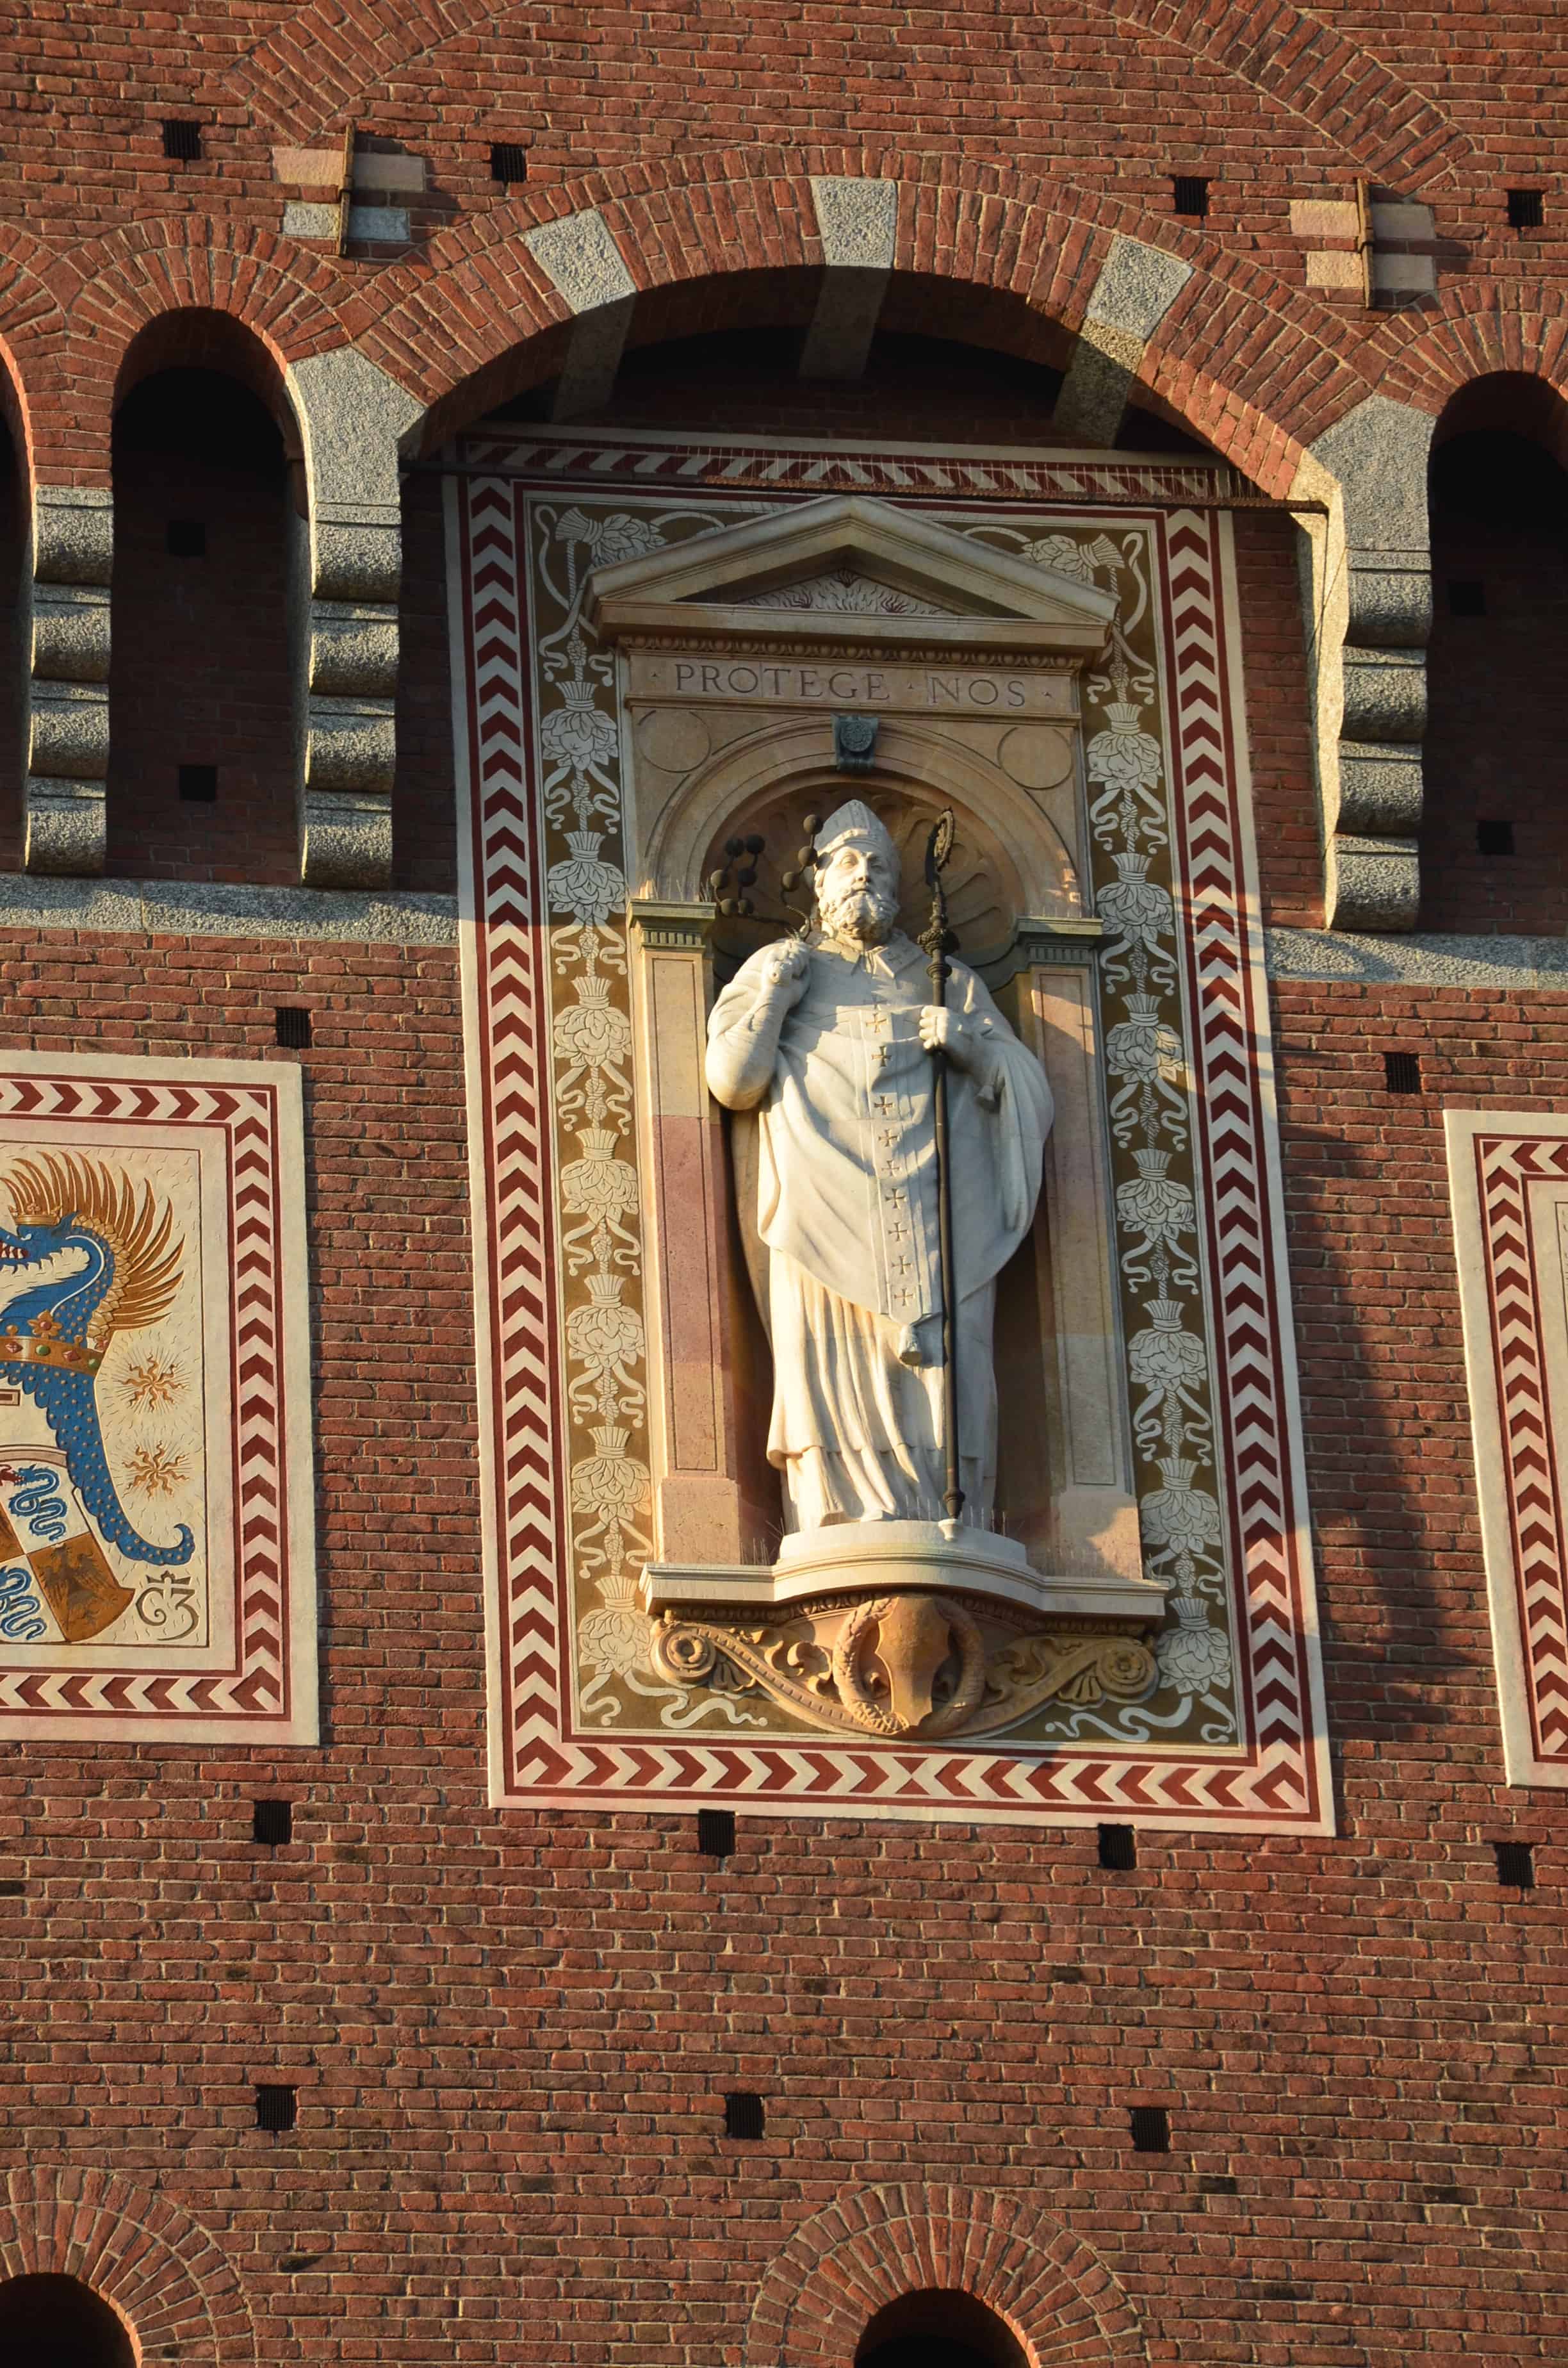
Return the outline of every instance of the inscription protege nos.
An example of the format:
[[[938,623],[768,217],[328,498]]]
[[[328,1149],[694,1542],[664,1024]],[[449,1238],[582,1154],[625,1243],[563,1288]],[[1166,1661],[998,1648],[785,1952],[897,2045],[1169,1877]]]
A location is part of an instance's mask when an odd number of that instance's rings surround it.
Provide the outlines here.
[[[631,655],[632,698],[848,709],[893,710],[947,716],[1062,715],[1073,712],[1071,677],[1053,672],[1005,672],[944,665],[881,666],[854,664],[778,662],[763,658],[659,656],[637,651]]]

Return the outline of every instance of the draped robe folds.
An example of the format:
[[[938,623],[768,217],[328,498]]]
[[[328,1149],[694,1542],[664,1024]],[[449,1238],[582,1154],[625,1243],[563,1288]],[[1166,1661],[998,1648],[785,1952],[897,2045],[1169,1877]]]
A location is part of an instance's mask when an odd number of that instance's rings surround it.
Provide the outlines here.
[[[836,939],[807,945],[808,985],[776,1034],[763,982],[777,949],[756,954],[718,998],[710,1023],[707,1082],[718,1099],[738,1113],[737,1173],[752,1167],[743,1130],[755,1125],[755,1228],[768,1259],[764,1311],[773,1350],[775,1383],[768,1455],[782,1475],[788,1528],[802,1531],[848,1520],[942,1518],[946,1457],[942,1427],[941,1297],[934,1120],[934,1061],[918,1038],[919,1011],[932,1000],[926,956],[898,933],[878,949]],[[971,971],[953,964],[947,1007],[971,1028],[975,1049],[973,1068],[949,1062],[949,1179],[953,1202],[960,1465],[967,1521],[988,1523],[995,1487],[996,1402],[992,1337],[996,1276],[1032,1222],[1052,1104],[1045,1075]]]

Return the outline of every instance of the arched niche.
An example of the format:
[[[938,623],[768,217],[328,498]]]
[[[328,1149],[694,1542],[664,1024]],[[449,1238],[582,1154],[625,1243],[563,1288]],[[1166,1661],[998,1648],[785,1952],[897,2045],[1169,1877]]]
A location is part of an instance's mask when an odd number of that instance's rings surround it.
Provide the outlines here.
[[[108,869],[123,876],[283,884],[298,878],[293,671],[290,644],[290,451],[278,420],[290,416],[263,348],[231,323],[234,336],[187,327],[179,315],[128,354],[114,430],[115,530],[109,681],[112,716],[108,783]]]
[[[1568,927],[1568,799],[1562,794],[1560,752],[1568,729],[1568,698],[1560,655],[1568,628],[1568,403],[1542,380],[1505,371],[1473,381],[1454,396],[1435,433],[1428,484],[1434,612],[1429,658],[1421,871],[1423,928],[1454,932],[1561,935]]]
[[[1007,960],[1026,916],[1067,923],[1086,918],[1079,866],[1075,753],[1071,734],[1050,722],[991,726],[981,737],[895,717],[879,730],[875,769],[859,782],[823,762],[822,729],[815,719],[763,727],[688,772],[682,791],[661,814],[650,837],[646,894],[701,903],[731,837],[763,837],[752,900],[765,916],[788,916],[788,898],[780,874],[793,864],[809,813],[824,814],[849,794],[861,794],[889,826],[903,860],[903,920],[919,929],[926,826],[934,814],[951,807],[959,827],[950,871],[952,920],[967,960],[988,975]],[[645,764],[653,770],[663,745],[656,725],[642,730]]]
[[[733,1164],[702,1076],[707,1019],[717,981],[761,933],[720,913],[709,882],[731,838],[763,837],[753,901],[778,916],[804,818],[856,795],[885,809],[903,850],[910,900],[931,821],[949,806],[959,821],[957,917],[963,941],[1051,1076],[1058,1112],[1036,1230],[1004,1279],[996,1358],[1010,1378],[1001,1455],[1001,1511],[1039,1567],[1094,1580],[1135,1580],[1140,1565],[1110,1295],[1109,1184],[1098,1073],[1094,916],[1086,908],[1077,672],[1103,649],[1112,607],[1108,597],[874,502],[814,502],[597,572],[586,609],[620,668],[636,942],[634,973],[653,1321],[650,1415],[656,1523],[650,1603],[674,1571],[695,1588],[744,1589],[772,1564],[779,1533],[777,1490],[765,1459],[769,1358],[744,1254]],[[876,723],[866,768],[846,770],[835,717],[854,715]]]
[[[65,2273],[33,2272],[0,2281],[0,2356],[10,2368],[138,2368],[139,2352],[130,2328],[118,2311],[87,2283]]]

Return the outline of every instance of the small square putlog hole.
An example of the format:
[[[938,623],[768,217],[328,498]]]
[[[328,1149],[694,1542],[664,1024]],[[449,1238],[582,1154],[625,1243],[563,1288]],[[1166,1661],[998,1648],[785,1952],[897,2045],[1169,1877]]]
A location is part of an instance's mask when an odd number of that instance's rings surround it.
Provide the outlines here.
[[[218,768],[211,764],[182,764],[177,767],[177,786],[179,798],[182,802],[209,803],[217,802]]]
[[[297,2089],[293,2087],[275,2084],[263,2084],[256,2087],[255,2094],[256,2125],[265,2130],[278,2132],[290,2131],[296,2125],[298,2115]]]
[[[163,154],[166,159],[179,161],[199,161],[202,154],[202,125],[197,121],[183,120],[164,120],[161,126]]]
[[[1166,2153],[1170,2150],[1169,2110],[1161,2106],[1142,2105],[1130,2108],[1130,2125],[1134,2151]]]
[[[312,1015],[309,1008],[294,1007],[280,1007],[275,1008],[275,1041],[278,1046],[290,1049],[308,1049],[312,1042]]]
[[[1516,852],[1514,825],[1511,820],[1481,820],[1477,824],[1477,848],[1482,857],[1494,858],[1512,857]]]
[[[733,1853],[736,1842],[736,1827],[734,1812],[722,1809],[701,1809],[697,1812],[697,1845],[699,1851],[715,1859],[723,1859]]]
[[[1101,1824],[1097,1829],[1097,1854],[1100,1866],[1108,1870],[1122,1872],[1134,1871],[1138,1865],[1135,1830],[1130,1826],[1116,1824]]]
[[[1506,193],[1507,219],[1510,227],[1517,231],[1540,229],[1544,223],[1544,192],[1538,188],[1509,188]]]
[[[1499,1842],[1494,1845],[1497,1880],[1500,1885],[1528,1890],[1536,1887],[1532,1844],[1518,1842]]]
[[[765,2135],[765,2110],[763,2098],[756,2092],[733,2091],[723,2095],[724,2134],[727,2137],[747,2141],[760,2141]]]
[[[527,177],[527,150],[520,142],[500,142],[493,144],[490,151],[490,172],[492,179],[504,186],[523,182]]]
[[[285,1800],[256,1800],[253,1804],[253,1839],[256,1843],[275,1847],[289,1844],[292,1839],[292,1804]]]
[[[1177,215],[1202,220],[1207,218],[1210,211],[1210,181],[1206,176],[1175,176],[1172,180],[1173,211]]]
[[[1419,1057],[1415,1052],[1394,1051],[1384,1053],[1385,1088],[1389,1094],[1419,1094],[1423,1089]]]
[[[181,518],[167,520],[165,542],[168,555],[185,558],[205,557],[207,551],[206,525],[203,521]]]

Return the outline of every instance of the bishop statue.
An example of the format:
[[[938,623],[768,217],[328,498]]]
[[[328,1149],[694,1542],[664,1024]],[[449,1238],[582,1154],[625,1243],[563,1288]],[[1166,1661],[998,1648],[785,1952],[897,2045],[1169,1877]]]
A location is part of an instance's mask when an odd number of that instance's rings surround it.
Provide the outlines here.
[[[997,1276],[1032,1223],[1052,1100],[1041,1065],[1016,1036],[974,973],[953,962],[945,1008],[931,1002],[926,956],[897,926],[900,865],[890,833],[863,802],[852,800],[831,816],[816,837],[815,925],[808,938],[778,940],[751,957],[718,998],[710,1021],[706,1077],[716,1099],[756,1126],[755,1230],[766,1253],[766,1307],[775,1374],[768,1456],[781,1474],[787,1529],[798,1534],[849,1522],[942,1520],[947,1444],[942,1435],[942,1325],[933,1054],[944,1054],[949,1071],[949,1188],[952,1195],[960,1463],[966,1523],[989,1528],[994,1498],[997,1424],[993,1330]]]

